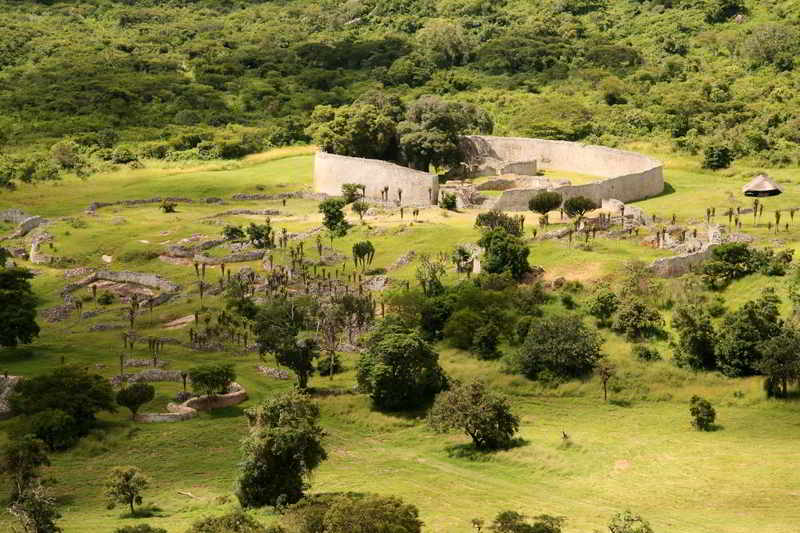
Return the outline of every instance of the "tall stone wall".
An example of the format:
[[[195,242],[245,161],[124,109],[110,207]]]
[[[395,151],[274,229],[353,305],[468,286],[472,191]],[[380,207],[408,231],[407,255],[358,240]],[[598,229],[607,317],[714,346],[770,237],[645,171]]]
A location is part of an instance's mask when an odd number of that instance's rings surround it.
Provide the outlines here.
[[[393,201],[398,199],[398,190],[402,188],[402,206],[422,206],[431,205],[438,196],[438,178],[432,174],[415,170],[385,161],[336,155],[317,151],[314,160],[314,191],[336,196],[341,195],[343,183],[355,183],[366,186],[365,194],[368,199],[381,200],[383,188],[388,187],[388,198]]]
[[[585,196],[600,204],[603,199],[615,198],[623,202],[640,200],[660,194],[664,186],[662,164],[658,161],[642,154],[599,146],[564,141],[488,136],[469,136],[464,138],[463,143],[468,153],[474,158],[491,158],[512,161],[525,161],[536,160],[540,169],[551,169],[597,175],[600,179],[592,183],[559,187],[552,190],[560,193],[565,199],[576,196]],[[539,191],[528,189],[509,189],[495,203],[494,208],[506,210],[526,210],[528,200]]]

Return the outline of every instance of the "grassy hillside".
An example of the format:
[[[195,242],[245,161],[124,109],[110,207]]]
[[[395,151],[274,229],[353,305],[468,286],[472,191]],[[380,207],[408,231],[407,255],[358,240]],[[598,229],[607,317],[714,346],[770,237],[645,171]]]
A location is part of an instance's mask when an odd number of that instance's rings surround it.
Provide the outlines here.
[[[349,490],[395,494],[419,507],[427,532],[469,532],[471,518],[489,518],[508,507],[530,515],[545,513],[567,516],[566,533],[584,532],[603,527],[612,513],[629,508],[649,519],[657,532],[794,532],[799,515],[793,503],[800,488],[800,477],[789,465],[797,447],[796,403],[765,399],[760,378],[730,379],[711,373],[694,373],[674,366],[667,340],[653,341],[666,360],[646,364],[631,357],[631,346],[622,336],[603,330],[604,350],[620,369],[606,405],[598,379],[567,382],[553,389],[502,371],[503,362],[482,361],[443,342],[438,345],[444,370],[457,379],[479,377],[510,397],[522,420],[522,446],[488,455],[472,452],[465,435],[435,435],[425,427],[423,411],[389,416],[370,409],[366,396],[352,393],[356,354],[344,355],[346,372],[330,380],[315,375],[311,382],[322,410],[329,458],[312,478],[312,493]],[[91,178],[24,186],[0,197],[0,209],[13,206],[52,218],[56,254],[74,259],[74,266],[108,267],[100,256],[113,255],[112,269],[155,272],[185,287],[181,297],[139,317],[138,333],[186,338],[188,329],[164,330],[166,322],[192,314],[199,303],[193,267],[161,263],[152,253],[193,234],[216,236],[223,229],[215,220],[238,224],[263,220],[260,216],[241,215],[207,218],[233,208],[279,209],[272,223],[291,232],[306,231],[321,224],[316,202],[307,200],[236,202],[232,193],[275,193],[310,188],[311,158],[306,148],[261,154],[237,163],[213,162],[204,167],[150,162],[145,169],[105,173]],[[168,346],[162,356],[174,370],[209,361],[234,361],[238,380],[249,392],[249,402],[204,414],[194,420],[173,424],[133,424],[125,411],[101,416],[101,426],[71,451],[54,454],[47,474],[55,477],[64,532],[110,532],[121,525],[146,522],[180,533],[197,518],[233,508],[232,484],[237,474],[238,444],[247,427],[241,410],[293,384],[257,373],[258,356],[235,349],[218,353]],[[349,213],[354,229],[333,245],[348,257],[353,243],[368,237],[377,249],[374,267],[387,268],[405,252],[449,252],[456,244],[476,241],[475,210],[455,213],[429,207],[416,220],[393,209],[367,218],[363,226]],[[65,361],[84,365],[106,376],[113,376],[122,347],[118,331],[88,331],[96,323],[123,323],[120,303],[111,312],[87,319],[44,324],[41,336],[31,347],[0,350],[0,369],[25,377],[43,373]],[[667,192],[635,205],[664,219],[675,213],[681,223],[703,219],[706,206],[727,206],[753,168],[738,165],[725,174],[701,171],[697,160],[665,153]],[[592,282],[619,275],[619,266],[631,257],[648,261],[670,253],[641,246],[638,241],[598,238],[589,252],[560,241],[531,241],[531,263],[543,265],[548,280],[560,276],[581,281],[588,287],[576,295],[581,313]],[[154,480],[144,499],[153,515],[145,520],[105,508],[101,486],[111,466],[135,464]],[[153,197],[157,195],[202,198],[218,195],[227,205],[180,204],[176,214],[162,214],[156,205],[101,208],[94,217],[83,212],[90,202]],[[721,294],[731,311],[767,286],[775,286],[788,314],[784,279],[755,275],[736,282]],[[687,401],[695,393],[709,398],[718,409],[721,431],[700,434],[689,426]],[[58,293],[66,282],[62,269],[36,265],[35,290],[45,308],[62,303]],[[799,205],[797,169],[770,170],[784,185],[786,194],[766,201],[769,210]],[[756,228],[746,219],[744,231],[766,244],[779,237],[783,246],[796,246],[800,232],[795,226],[777,237],[766,229],[769,212]],[[157,396],[143,411],[161,410],[181,387],[176,383],[157,383]],[[388,272],[391,278],[414,280],[415,262]],[[206,305],[215,310],[224,305],[219,296],[206,296]],[[266,524],[275,519],[267,510],[253,513]],[[547,314],[563,308],[556,300],[544,307]],[[14,421],[0,422],[1,441]],[[667,282],[665,293],[680,291],[678,282]],[[571,445],[562,443],[561,430],[571,435]],[[450,268],[445,279],[453,283],[458,275]],[[138,343],[136,354],[145,358],[145,347]],[[306,250],[314,250],[313,238],[306,239]],[[286,260],[282,251],[275,251],[277,262]],[[659,150],[637,145],[656,156]],[[528,212],[526,228],[535,224]],[[663,311],[668,325],[671,311]]]

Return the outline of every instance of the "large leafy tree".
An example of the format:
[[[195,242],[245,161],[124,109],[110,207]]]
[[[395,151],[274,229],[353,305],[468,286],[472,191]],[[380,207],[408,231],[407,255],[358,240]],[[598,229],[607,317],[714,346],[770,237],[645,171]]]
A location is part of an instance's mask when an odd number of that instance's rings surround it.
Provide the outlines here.
[[[5,445],[0,456],[0,471],[12,480],[12,500],[19,497],[38,479],[40,466],[49,466],[50,462],[45,449],[45,443],[29,434],[11,441]]]
[[[12,410],[22,415],[29,416],[47,412],[60,412],[72,417],[73,421],[71,428],[77,436],[85,435],[95,423],[95,415],[101,411],[113,412],[116,410],[113,390],[108,380],[101,376],[88,373],[85,369],[74,366],[62,366],[50,373],[23,380],[16,387],[9,400]]]
[[[471,438],[475,447],[481,450],[490,450],[508,447],[519,426],[519,419],[512,411],[506,399],[489,391],[484,383],[477,381],[465,384],[457,382],[452,385],[450,390],[440,393],[437,397],[428,417],[428,423],[436,431],[444,432],[456,429],[463,431]]]
[[[147,383],[135,383],[118,391],[116,396],[116,400],[118,404],[127,408],[131,411],[132,418],[135,418],[140,407],[154,398],[155,390],[153,386]]]
[[[727,315],[719,329],[716,347],[717,364],[722,373],[731,377],[747,376],[757,374],[762,357],[762,343],[767,340],[780,334],[782,327],[778,306],[780,302],[772,289],[765,289],[758,300],[747,302],[734,312]]]
[[[797,381],[800,376],[800,332],[793,327],[786,326],[782,329],[779,334],[764,341],[760,347],[762,358],[757,367],[767,378],[767,390],[769,394],[781,397],[787,397],[789,383]]]
[[[584,325],[580,316],[574,314],[570,315],[552,315],[531,322],[525,342],[518,352],[516,361],[520,371],[531,379],[567,379],[583,377],[590,374],[601,357],[601,340],[597,333]]]
[[[527,261],[530,250],[524,243],[522,239],[507,232],[499,227],[483,232],[478,244],[486,250],[481,266],[484,271],[495,274],[509,271],[514,279],[519,280],[532,269]]]
[[[431,165],[444,168],[450,168],[456,165],[464,158],[459,143],[459,136],[471,133],[491,133],[493,124],[487,113],[471,104],[446,101],[434,95],[423,95],[410,105],[405,120],[398,125],[399,143],[408,166],[419,170],[428,171]]]
[[[408,504],[396,497],[390,496],[368,495],[361,497],[340,496],[333,501],[324,516],[323,521],[325,533],[420,533],[423,523],[418,517],[418,510],[414,505]]]
[[[30,344],[41,330],[36,322],[36,313],[37,299],[33,293],[29,280],[33,278],[33,274],[29,270],[21,268],[5,268],[5,259],[0,264],[0,346],[15,347],[19,344]]]
[[[278,363],[288,367],[296,374],[299,388],[305,389],[314,370],[313,362],[319,355],[319,346],[310,332],[313,312],[311,300],[304,298],[278,298],[270,301],[260,308],[255,318],[254,329],[257,344],[261,357],[271,353]]]
[[[323,151],[340,155],[384,159],[391,155],[396,136],[396,125],[390,113],[372,104],[357,103],[352,105],[335,108],[325,105],[317,107],[312,114],[311,123],[307,131]]]
[[[370,395],[371,400],[377,408],[389,411],[418,407],[447,386],[447,380],[443,371],[438,362],[438,355],[417,331],[407,329],[393,321],[382,321],[368,338],[366,351],[358,362],[357,377],[360,389]]]
[[[130,466],[124,467],[115,467],[112,471],[106,483],[106,496],[109,501],[109,506],[112,507],[118,503],[129,506],[129,507],[132,516],[135,512],[135,505],[141,505],[142,501],[142,493],[149,485],[149,479],[141,473],[138,468]]]
[[[711,319],[705,307],[698,305],[689,304],[676,307],[672,317],[672,326],[678,334],[678,341],[675,348],[675,359],[679,364],[688,366],[696,370],[713,370],[716,366],[715,348],[716,334]]]
[[[318,424],[320,415],[318,406],[302,393],[291,391],[273,397],[246,411],[250,428],[249,435],[242,440],[243,459],[240,464],[241,472],[237,484],[236,494],[242,507],[260,507],[266,505],[274,505],[280,502],[293,503],[300,500],[306,487],[306,478],[327,456],[322,444],[325,433]]]
[[[550,191],[543,191],[538,193],[530,199],[528,205],[530,210],[537,213],[542,217],[542,220],[546,225],[549,221],[547,217],[549,212],[561,206],[562,198],[559,193]]]

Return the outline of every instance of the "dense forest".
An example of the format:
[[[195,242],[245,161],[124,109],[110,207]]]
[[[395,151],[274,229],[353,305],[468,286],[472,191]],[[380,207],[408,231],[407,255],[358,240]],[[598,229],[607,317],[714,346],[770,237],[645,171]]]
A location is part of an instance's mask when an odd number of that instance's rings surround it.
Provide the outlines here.
[[[426,93],[474,104],[490,113],[497,134],[573,140],[614,145],[629,139],[656,139],[688,153],[706,153],[715,167],[745,156],[772,166],[798,163],[800,136],[800,63],[799,1],[687,0],[306,0],[262,2],[241,0],[101,0],[49,2],[2,2],[0,42],[0,142],[6,155],[0,163],[0,182],[52,178],[64,171],[89,172],[103,164],[129,164],[138,158],[197,159],[233,158],[274,146],[309,142],[308,123],[316,105],[348,105],[369,90],[380,89],[409,101]],[[24,162],[36,152],[51,154],[48,164]]]

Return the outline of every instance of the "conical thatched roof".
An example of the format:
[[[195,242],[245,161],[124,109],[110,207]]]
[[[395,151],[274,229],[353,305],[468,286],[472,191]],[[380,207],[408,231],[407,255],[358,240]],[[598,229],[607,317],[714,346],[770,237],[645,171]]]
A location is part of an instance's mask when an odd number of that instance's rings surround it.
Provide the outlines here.
[[[770,177],[765,174],[761,174],[742,187],[743,193],[747,196],[754,196],[758,197],[767,196],[774,196],[782,193],[782,190],[778,184],[773,181]]]

